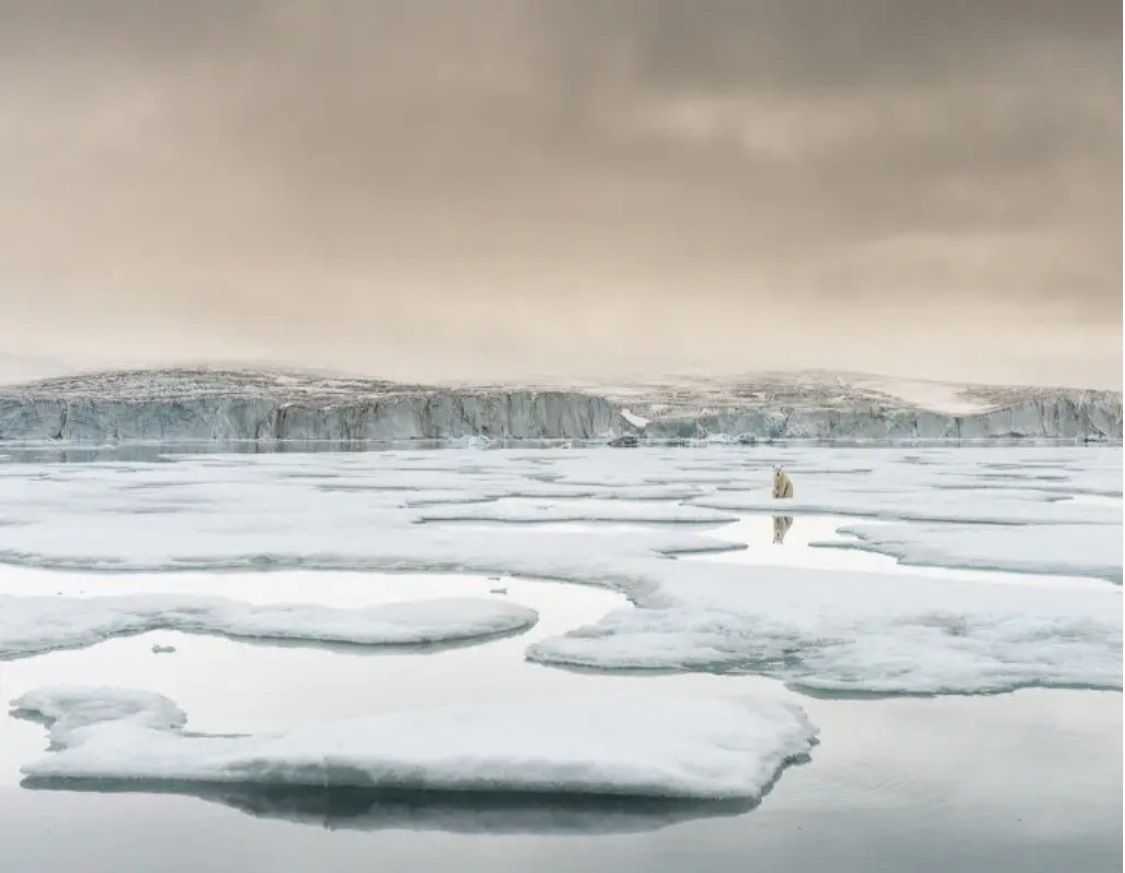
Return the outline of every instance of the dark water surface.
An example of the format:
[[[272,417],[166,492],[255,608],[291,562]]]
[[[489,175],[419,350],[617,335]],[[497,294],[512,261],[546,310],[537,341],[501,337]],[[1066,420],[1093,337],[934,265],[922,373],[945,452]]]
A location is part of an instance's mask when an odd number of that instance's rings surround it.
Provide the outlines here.
[[[583,870],[990,871],[1109,871],[1122,869],[1121,694],[1031,690],[993,697],[862,701],[808,700],[806,709],[825,732],[809,763],[787,769],[759,808],[692,819],[692,810],[525,802],[478,805],[404,797],[374,806],[369,798],[310,798],[303,802],[263,795],[210,800],[164,794],[90,793],[0,787],[0,869],[7,871],[184,871],[307,871],[414,870],[579,871]]]

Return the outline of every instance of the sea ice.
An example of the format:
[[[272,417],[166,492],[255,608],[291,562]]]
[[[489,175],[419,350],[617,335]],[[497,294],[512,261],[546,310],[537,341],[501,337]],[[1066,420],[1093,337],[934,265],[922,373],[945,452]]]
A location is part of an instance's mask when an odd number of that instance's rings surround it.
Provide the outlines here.
[[[1086,525],[1020,525],[1016,526],[944,524],[872,524],[842,526],[838,532],[857,538],[858,543],[815,543],[811,545],[841,548],[861,548],[893,556],[906,565],[923,565],[1100,578],[1122,584],[1122,526],[1106,524]]]
[[[698,450],[468,452],[464,451],[215,456],[170,456],[172,463],[0,464],[0,562],[52,568],[146,570],[190,567],[207,568],[441,569],[477,570],[472,561],[459,565],[460,554],[491,554],[497,559],[485,570],[513,571],[502,562],[550,545],[544,538],[525,548],[512,546],[507,531],[477,543],[478,532],[420,530],[457,518],[587,522],[722,519],[739,512],[773,512],[778,506],[769,495],[770,465],[781,464],[793,474],[799,498],[786,502],[785,512],[968,523],[1121,524],[1121,505],[1109,494],[1104,505],[1058,498],[1111,492],[1121,486],[1121,449],[742,449],[714,447]],[[607,555],[636,555],[635,539],[616,544],[603,537],[582,551]],[[657,544],[645,552],[694,551]],[[1051,491],[1025,488],[1038,482]]]
[[[187,720],[186,714],[172,701],[151,691],[127,689],[92,689],[80,686],[59,685],[29,692],[12,701],[12,715],[41,721],[47,725],[52,746],[62,748],[81,741],[80,731],[92,725],[112,722],[120,725],[129,724],[160,731],[183,728]]]
[[[795,689],[892,694],[953,694],[999,692],[1027,686],[1077,686],[1116,689],[1122,688],[1122,619],[1120,589],[1049,588],[901,575],[677,561],[662,570],[658,588],[665,601],[659,606],[614,611],[595,624],[535,643],[527,649],[530,660],[557,665],[604,669],[698,670],[763,674],[779,678]]]
[[[444,791],[515,792],[707,799],[757,799],[786,764],[809,754],[818,732],[798,706],[778,698],[740,699],[664,698],[632,695],[439,708],[349,719],[283,731],[243,735],[201,735],[182,731],[186,716],[170,700],[154,693],[119,689],[62,687],[36,690],[12,701],[13,714],[47,722],[54,751],[21,769],[35,779],[96,780],[136,780],[146,784],[187,783]]]
[[[43,597],[18,597],[0,594],[0,660],[23,657],[61,648],[85,647],[110,637],[141,633],[160,629],[247,639],[280,640],[372,646],[450,643],[518,631],[532,626],[539,618],[535,610],[520,604],[491,598],[452,598],[393,603],[353,609],[338,609],[312,604],[250,604],[223,598],[192,595],[156,594],[130,596],[81,598]]]
[[[364,526],[350,518],[340,518],[333,528],[331,515],[305,511],[299,521],[279,519],[272,527],[243,528],[237,515],[225,524],[191,526],[191,517],[150,516],[133,525],[94,515],[58,518],[14,531],[0,526],[0,564],[59,570],[161,571],[168,570],[267,570],[284,569],[373,570],[392,572],[446,572],[528,576],[594,584],[617,577],[631,559],[738,549],[745,546],[670,525],[648,529],[551,529],[542,525],[520,530],[518,536],[501,526],[478,527],[369,521]],[[294,535],[293,524],[301,524],[300,535]]]
[[[980,524],[1121,524],[1121,507],[1079,504],[1073,505],[1052,499],[1051,495],[1028,492],[1020,494],[1009,491],[978,492],[945,490],[935,487],[911,491],[904,489],[877,489],[874,485],[862,488],[844,482],[828,485],[794,476],[795,487],[799,496],[784,501],[785,514],[811,514],[877,518],[929,522],[958,522]],[[711,508],[729,512],[770,513],[778,511],[779,504],[764,489],[759,493],[743,493],[727,491],[691,500],[689,505]]]
[[[534,646],[528,655],[539,661],[616,669],[633,666],[696,670],[744,670],[778,676],[796,687],[903,693],[966,693],[1040,684],[1121,688],[1121,589],[1044,591],[1042,587],[927,577],[918,573],[876,574],[707,563],[670,557],[737,547],[714,536],[670,526],[630,529],[628,519],[779,510],[769,493],[771,467],[779,463],[793,475],[798,499],[784,501],[785,515],[815,512],[886,519],[888,523],[859,525],[870,549],[950,565],[1120,576],[1121,448],[853,449],[766,446],[753,448],[408,452],[170,457],[163,463],[0,464],[0,563],[74,570],[307,569],[445,572],[542,578],[601,586],[622,592],[638,607]],[[501,524],[452,525],[453,518],[500,521],[506,516],[557,522],[525,527],[516,534]],[[12,638],[50,632],[12,623],[0,606],[0,627]],[[144,618],[113,634],[158,627]],[[351,616],[315,622],[353,629]],[[446,506],[409,506],[427,496]],[[116,613],[104,625],[120,627]]]
[[[558,502],[510,500],[480,504],[451,506],[423,511],[420,520],[424,522],[448,522],[479,521],[511,523],[608,522],[628,524],[699,524],[720,525],[738,521],[738,516],[686,505],[650,501],[639,505],[617,500],[573,500]]]

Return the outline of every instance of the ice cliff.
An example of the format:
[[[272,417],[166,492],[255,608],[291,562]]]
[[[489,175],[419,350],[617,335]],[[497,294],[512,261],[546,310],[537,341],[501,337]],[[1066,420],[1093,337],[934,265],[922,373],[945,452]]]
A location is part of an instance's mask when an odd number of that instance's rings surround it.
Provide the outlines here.
[[[0,389],[0,439],[97,441],[120,440],[290,440],[369,441],[446,439],[473,436],[508,439],[594,439],[613,434],[620,415],[605,398],[572,391],[442,389],[355,379],[325,378],[287,373],[198,370],[161,370],[106,373],[46,380]]]
[[[138,440],[369,441],[445,440],[469,437],[510,440],[610,440],[635,434],[639,442],[724,437],[748,441],[778,439],[972,439],[1011,438],[1121,440],[1122,400],[1120,392],[1040,388],[1001,388],[910,383],[834,374],[770,374],[738,380],[685,380],[618,387],[434,387],[276,371],[167,369],[87,374],[0,387],[0,440],[97,442]]]

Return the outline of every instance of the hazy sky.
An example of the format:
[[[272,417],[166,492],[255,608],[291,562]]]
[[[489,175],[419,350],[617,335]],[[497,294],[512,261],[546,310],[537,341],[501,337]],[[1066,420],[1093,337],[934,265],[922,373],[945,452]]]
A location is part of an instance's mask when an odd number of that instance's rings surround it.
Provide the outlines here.
[[[356,370],[393,378],[487,378],[833,367],[921,377],[1121,387],[1122,370],[1122,13],[1120,0],[311,0],[0,0],[0,352],[94,363],[265,360]]]

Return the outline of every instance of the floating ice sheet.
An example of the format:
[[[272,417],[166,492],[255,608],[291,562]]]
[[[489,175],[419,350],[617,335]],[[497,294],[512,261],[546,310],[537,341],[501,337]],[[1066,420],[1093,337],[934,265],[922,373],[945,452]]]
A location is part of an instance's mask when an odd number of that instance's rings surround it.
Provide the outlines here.
[[[375,646],[450,643],[517,631],[534,625],[538,614],[527,606],[495,598],[453,598],[391,603],[356,609],[339,609],[312,604],[251,604],[222,598],[189,595],[157,594],[132,596],[80,598],[0,596],[0,659],[22,657],[56,649],[89,646],[106,638],[163,629],[247,639],[278,640]]]
[[[664,698],[632,695],[439,708],[336,721],[279,732],[232,736],[191,734],[182,730],[187,718],[169,699],[150,692],[104,688],[60,687],[33,691],[13,701],[14,714],[47,722],[54,751],[22,768],[28,777],[76,780],[133,780],[147,784],[176,783],[413,790],[444,792],[516,792],[721,800],[759,798],[785,765],[808,754],[818,732],[799,707],[779,698],[741,699]]]
[[[955,522],[1000,525],[1039,523],[1044,524],[1121,524],[1121,507],[1082,504],[1072,505],[1058,500],[1056,496],[1030,491],[1021,493],[1000,489],[989,494],[983,486],[977,491],[941,489],[935,485],[918,491],[862,488],[844,483],[820,486],[795,480],[797,493],[793,499],[775,500],[767,493],[740,493],[727,491],[692,500],[691,505],[733,512],[837,515],[931,522]]]
[[[737,521],[737,515],[672,503],[650,501],[643,503],[629,503],[622,500],[577,500],[550,502],[543,500],[509,500],[502,502],[495,502],[425,510],[419,520],[426,522],[484,521],[522,524],[553,522],[614,522],[626,524],[696,524],[720,525]]]
[[[603,669],[699,670],[758,673],[782,679],[796,689],[885,694],[944,694],[1001,692],[1027,686],[1122,688],[1122,627],[1120,589],[1047,588],[935,578],[811,570],[797,568],[676,562],[681,565],[664,574],[659,589],[666,600],[660,607],[614,611],[600,622],[530,646],[527,656],[542,663]]]
[[[858,543],[834,543],[815,544],[843,548],[862,548],[896,557],[904,564],[924,565],[1101,578],[1121,584],[1123,543],[1121,525],[1041,525],[993,526],[946,524],[875,524],[843,526],[838,532],[857,538]]]

